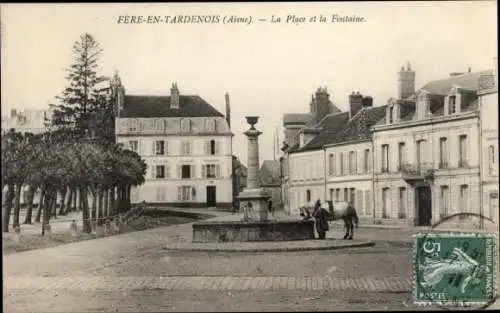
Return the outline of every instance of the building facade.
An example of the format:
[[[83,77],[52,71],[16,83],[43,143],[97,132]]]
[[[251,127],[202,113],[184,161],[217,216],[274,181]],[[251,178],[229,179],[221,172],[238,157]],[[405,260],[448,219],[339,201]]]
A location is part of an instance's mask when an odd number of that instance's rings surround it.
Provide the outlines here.
[[[289,212],[296,214],[301,206],[310,205],[316,200],[349,201],[354,203],[362,221],[378,224],[393,224],[417,226],[429,226],[443,218],[458,213],[475,213],[489,217],[498,224],[498,132],[496,75],[491,71],[453,73],[447,78],[427,83],[422,88],[415,90],[415,73],[409,63],[397,73],[398,96],[388,100],[385,105],[372,107],[372,98],[353,93],[349,98],[349,112],[339,112],[328,114],[314,127],[303,126],[298,130],[285,127],[284,154],[281,159],[283,168],[282,181],[283,199]],[[479,227],[479,219],[463,215],[446,224],[451,227]],[[283,117],[290,119],[290,113]]]
[[[136,152],[144,159],[147,165],[146,180],[144,184],[133,189],[131,193],[132,202],[145,201],[149,203],[159,203],[179,207],[208,207],[231,208],[233,197],[233,179],[232,134],[229,123],[229,98],[226,94],[226,117],[197,95],[181,95],[176,84],[172,84],[170,96],[155,96],[127,95],[122,85],[116,88],[117,95],[116,140],[127,148]]]
[[[499,185],[498,130],[498,81],[497,60],[495,60],[495,70],[493,75],[483,75],[480,80],[478,94],[479,98],[480,120],[481,148],[480,152],[481,156],[481,165],[482,208],[483,206],[482,215],[488,217],[497,223],[500,221],[498,200],[499,194]],[[486,221],[486,226],[496,226]]]
[[[280,182],[281,172],[280,164],[279,160],[265,160],[260,168],[259,173],[260,187],[262,188],[271,195],[270,201],[271,200],[276,210],[281,210],[283,207],[281,191],[281,186]]]

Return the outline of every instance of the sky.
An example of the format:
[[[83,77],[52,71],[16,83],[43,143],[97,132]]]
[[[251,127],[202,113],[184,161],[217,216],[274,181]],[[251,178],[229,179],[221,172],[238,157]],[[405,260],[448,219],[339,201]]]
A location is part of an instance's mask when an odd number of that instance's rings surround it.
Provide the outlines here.
[[[249,128],[244,116],[259,115],[258,127],[263,133],[260,138],[260,161],[274,159],[275,132],[283,140],[282,117],[284,113],[306,113],[312,95],[319,86],[326,86],[333,103],[342,110],[348,110],[348,95],[353,91],[372,96],[376,105],[384,105],[389,98],[396,95],[396,73],[408,60],[416,74],[417,89],[428,81],[445,78],[452,72],[478,71],[493,68],[493,58],[497,56],[497,28],[496,1],[428,2],[237,3],[105,4],[4,4],[0,5],[1,27],[1,107],[3,116],[11,109],[45,109],[65,87],[64,69],[70,65],[72,44],[85,32],[89,33],[100,43],[102,50],[100,73],[110,76],[117,69],[128,94],[169,95],[172,82],[177,82],[181,94],[197,94],[225,114],[224,93],[230,93],[234,152],[245,165],[247,158],[246,138],[242,133]],[[165,15],[220,15],[220,23],[199,23],[165,24]],[[160,16],[163,23],[119,24],[120,16]],[[357,23],[332,23],[330,19],[334,15],[363,17],[365,21]],[[252,23],[223,23],[225,16],[252,18]],[[326,17],[326,22],[319,22],[320,15]],[[270,23],[279,17],[281,23]],[[316,22],[308,21],[316,15]]]

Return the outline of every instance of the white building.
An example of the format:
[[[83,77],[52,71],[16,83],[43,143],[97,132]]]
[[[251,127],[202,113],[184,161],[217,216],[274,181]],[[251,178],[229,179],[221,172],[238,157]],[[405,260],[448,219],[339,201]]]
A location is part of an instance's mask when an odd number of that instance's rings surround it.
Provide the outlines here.
[[[232,204],[232,134],[229,124],[230,114],[225,116],[197,95],[181,95],[176,84],[172,86],[170,96],[127,95],[119,80],[115,78],[119,85],[117,89],[117,105],[116,132],[117,142],[122,143],[128,148],[137,152],[147,163],[146,183],[132,190],[132,202],[143,201],[181,207],[211,207],[230,208]],[[226,93],[226,109],[229,113],[229,97]]]
[[[499,193],[498,138],[498,84],[497,59],[495,59],[495,70],[494,75],[485,75],[480,78],[478,94],[479,96],[481,147],[480,153],[481,155],[481,184],[483,197],[482,198],[483,215],[495,221],[498,229],[499,217],[499,208],[498,201]]]
[[[1,126],[2,132],[6,132],[10,130],[10,129],[14,129],[18,132],[26,133],[27,132],[31,133],[36,134],[42,133],[48,130],[47,126],[50,124],[50,120],[52,112],[50,108],[46,110],[22,110],[11,109],[9,116],[2,116],[2,124]]]

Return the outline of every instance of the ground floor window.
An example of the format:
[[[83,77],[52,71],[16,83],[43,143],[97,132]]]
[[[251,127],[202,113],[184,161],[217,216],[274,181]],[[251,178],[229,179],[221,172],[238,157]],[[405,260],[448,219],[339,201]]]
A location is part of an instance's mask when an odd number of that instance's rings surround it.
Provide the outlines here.
[[[182,186],[178,187],[178,200],[181,201],[185,201],[196,200],[196,188],[191,186]]]
[[[494,220],[496,219],[496,212],[499,212],[498,199],[498,193],[496,192],[492,192],[489,196],[489,217],[497,223],[498,223],[498,220]]]
[[[459,212],[462,213],[466,213],[469,211],[468,206],[469,206],[469,202],[468,185],[462,185],[460,186],[459,201]],[[466,216],[461,215],[460,218],[461,219],[468,219],[468,217]]]
[[[407,216],[407,208],[406,204],[407,200],[406,188],[404,187],[400,187],[399,190],[399,207],[398,218],[401,219],[405,219]]]
[[[447,216],[448,215],[449,203],[449,187],[444,185],[440,187],[440,217],[441,219]]]
[[[382,191],[382,218],[389,218],[388,212],[389,200],[389,188],[383,188]]]

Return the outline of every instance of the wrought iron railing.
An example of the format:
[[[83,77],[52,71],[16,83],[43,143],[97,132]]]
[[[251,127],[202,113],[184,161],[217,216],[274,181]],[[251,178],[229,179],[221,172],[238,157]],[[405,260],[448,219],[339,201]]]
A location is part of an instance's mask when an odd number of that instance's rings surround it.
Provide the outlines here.
[[[409,163],[405,163],[400,166],[401,173],[402,171],[405,176],[429,177],[433,177],[434,175],[435,168],[433,163],[421,163],[413,164]]]

